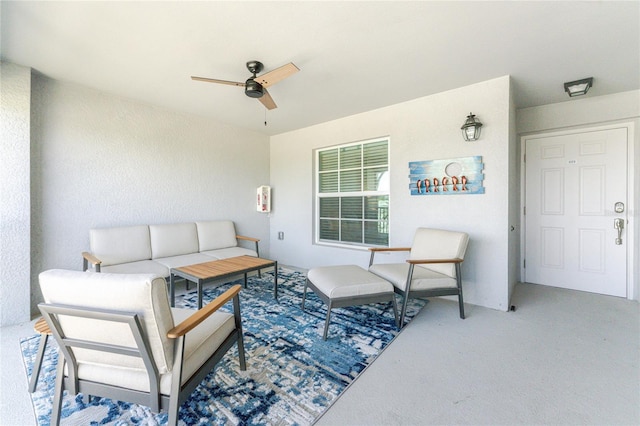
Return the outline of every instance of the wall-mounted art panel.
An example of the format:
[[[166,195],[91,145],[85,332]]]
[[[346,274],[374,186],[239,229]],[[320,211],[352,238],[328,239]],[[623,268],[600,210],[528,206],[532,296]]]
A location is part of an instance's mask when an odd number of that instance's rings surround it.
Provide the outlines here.
[[[473,194],[484,194],[483,180],[484,180],[482,157],[477,156],[452,159],[433,160],[409,162],[409,187],[411,195],[450,195]]]

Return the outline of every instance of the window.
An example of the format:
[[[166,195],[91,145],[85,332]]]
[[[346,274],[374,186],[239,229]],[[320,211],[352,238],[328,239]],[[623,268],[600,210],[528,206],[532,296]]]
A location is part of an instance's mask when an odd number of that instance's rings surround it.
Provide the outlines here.
[[[334,244],[368,246],[389,246],[389,138],[384,138],[333,147],[316,151],[316,242]]]

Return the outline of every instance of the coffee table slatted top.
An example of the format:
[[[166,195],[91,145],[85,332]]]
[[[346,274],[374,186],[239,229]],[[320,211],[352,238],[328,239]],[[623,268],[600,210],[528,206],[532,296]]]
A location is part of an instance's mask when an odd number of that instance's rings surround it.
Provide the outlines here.
[[[273,266],[274,262],[273,260],[248,256],[238,256],[240,257],[227,258],[222,262],[218,260],[175,268],[174,269],[190,275],[199,279],[207,279],[237,273],[241,270],[262,267]]]
[[[170,281],[169,285],[170,299],[170,305],[175,307],[175,277],[177,276],[196,283],[197,287],[198,309],[202,308],[202,288],[205,283],[239,274],[244,274],[244,286],[246,289],[247,283],[247,273],[250,272],[273,266],[275,268],[274,275],[274,297],[277,301],[278,294],[277,277],[277,261],[245,255],[236,257],[214,260],[202,263],[183,266],[170,269]]]

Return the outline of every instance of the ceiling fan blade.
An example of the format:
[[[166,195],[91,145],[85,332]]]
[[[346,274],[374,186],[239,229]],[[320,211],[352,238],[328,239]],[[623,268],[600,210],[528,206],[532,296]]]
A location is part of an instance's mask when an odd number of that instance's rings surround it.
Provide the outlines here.
[[[263,87],[268,87],[294,74],[300,70],[292,63],[287,64],[275,69],[255,78],[255,81],[259,82]]]
[[[271,110],[277,108],[277,106],[271,96],[266,89],[263,88],[263,96],[257,99],[269,110]]]
[[[229,81],[216,79],[207,78],[201,77],[191,76],[191,79],[196,81],[200,81],[214,83],[215,83],[238,86],[244,87],[245,83]]]

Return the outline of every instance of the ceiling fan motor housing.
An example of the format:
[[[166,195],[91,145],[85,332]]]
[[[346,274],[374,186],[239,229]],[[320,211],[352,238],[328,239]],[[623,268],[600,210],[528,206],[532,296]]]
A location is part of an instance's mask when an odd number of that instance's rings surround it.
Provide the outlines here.
[[[245,94],[249,97],[255,98],[259,98],[263,96],[263,88],[261,84],[255,81],[253,77],[246,80],[245,87]]]

